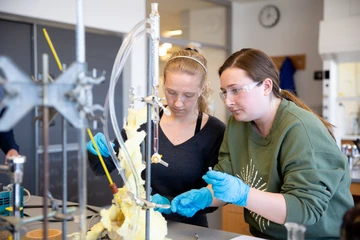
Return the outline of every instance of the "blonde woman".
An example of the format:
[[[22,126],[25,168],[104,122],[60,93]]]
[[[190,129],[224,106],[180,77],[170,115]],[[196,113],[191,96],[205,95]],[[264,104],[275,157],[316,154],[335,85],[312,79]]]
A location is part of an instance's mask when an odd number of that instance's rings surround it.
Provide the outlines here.
[[[166,168],[160,164],[151,164],[151,173],[152,201],[162,204],[170,204],[171,200],[178,195],[194,188],[199,188],[207,185],[202,177],[208,169],[217,163],[218,153],[226,125],[210,114],[209,98],[210,90],[207,78],[207,61],[199,50],[190,46],[173,54],[164,67],[164,76],[163,89],[167,104],[166,108],[171,112],[170,116],[161,113],[159,132],[159,152],[163,155],[163,159],[170,165]],[[208,208],[189,218],[173,212],[169,209],[158,209],[166,219],[185,223],[207,227],[208,225],[206,213],[213,211],[217,208]],[[91,141],[88,144],[90,166],[98,176],[104,173]],[[102,134],[97,134],[95,137],[100,146],[105,146],[101,149],[103,157],[109,157],[109,153],[106,147],[105,140]],[[110,170],[115,168],[110,158],[104,158]],[[115,149],[119,149],[119,143],[115,141]],[[146,130],[145,124],[141,126],[141,130]]]

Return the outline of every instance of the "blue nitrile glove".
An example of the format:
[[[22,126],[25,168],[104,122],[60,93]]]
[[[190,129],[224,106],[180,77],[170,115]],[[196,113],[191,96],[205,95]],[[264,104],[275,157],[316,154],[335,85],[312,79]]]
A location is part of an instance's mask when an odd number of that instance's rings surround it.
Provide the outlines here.
[[[110,155],[110,153],[106,144],[106,140],[104,134],[100,132],[94,136],[94,141],[95,141],[97,145],[101,155],[105,157],[109,157]],[[87,143],[87,149],[92,153],[95,155],[97,155],[97,153],[95,148],[91,140]],[[112,147],[113,147],[116,145],[113,143],[111,143]]]
[[[171,203],[171,211],[176,212],[184,216],[189,217],[193,217],[196,212],[205,208],[211,205],[213,198],[212,200],[212,195],[209,189],[205,187],[204,187],[200,189],[194,189],[181,194],[174,198]]]
[[[212,188],[214,192],[214,196],[224,202],[231,203],[241,206],[246,206],[249,192],[251,188],[246,184],[239,178],[222,172],[216,171],[209,171],[202,177],[208,184],[212,184]]]
[[[151,202],[152,202],[163,205],[166,204],[170,205],[170,200],[165,197],[164,197],[159,194],[156,194],[151,197]],[[154,208],[154,210],[159,212],[162,213],[168,214],[171,213],[171,209],[170,208],[166,209],[162,208]]]

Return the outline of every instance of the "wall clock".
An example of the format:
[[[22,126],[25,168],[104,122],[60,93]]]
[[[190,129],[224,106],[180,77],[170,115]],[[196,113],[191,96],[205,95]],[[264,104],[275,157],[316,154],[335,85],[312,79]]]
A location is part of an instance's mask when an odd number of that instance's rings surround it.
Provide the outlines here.
[[[260,10],[259,15],[259,22],[263,27],[268,28],[274,27],[279,21],[280,17],[280,12],[277,6],[273,5],[266,5]]]

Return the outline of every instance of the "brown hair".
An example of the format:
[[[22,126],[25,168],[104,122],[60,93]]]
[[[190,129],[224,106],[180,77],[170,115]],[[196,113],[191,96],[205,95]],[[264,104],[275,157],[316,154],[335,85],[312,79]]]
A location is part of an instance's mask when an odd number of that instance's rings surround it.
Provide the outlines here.
[[[284,98],[295,103],[298,106],[316,115],[322,122],[328,130],[331,136],[335,139],[333,132],[333,125],[320,116],[314,112],[299,98],[289,91],[280,89],[280,84],[279,73],[276,66],[272,60],[268,55],[261,51],[255,49],[245,48],[232,54],[224,63],[218,70],[219,76],[228,68],[234,67],[242,69],[246,71],[248,76],[256,82],[262,82],[264,79],[269,78],[273,81],[273,86],[272,91],[276,98]]]
[[[210,101],[209,97],[210,97],[212,91],[210,87],[209,88],[209,83],[207,79],[207,61],[199,49],[192,45],[189,45],[183,49],[172,54],[172,55],[165,65],[163,74],[164,78],[163,80],[165,85],[166,79],[166,74],[169,72],[176,72],[185,73],[191,75],[198,75],[200,79],[200,88],[204,88],[204,90],[198,99],[197,106],[198,110],[205,113],[210,114],[211,110],[210,109]]]

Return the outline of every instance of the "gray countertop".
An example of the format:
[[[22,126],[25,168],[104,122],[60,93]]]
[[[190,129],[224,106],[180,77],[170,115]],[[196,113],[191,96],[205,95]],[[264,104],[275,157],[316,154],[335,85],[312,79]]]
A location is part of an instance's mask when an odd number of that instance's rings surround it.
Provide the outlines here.
[[[168,237],[175,240],[193,240],[198,238],[195,238],[195,234],[197,234],[199,240],[201,239],[212,240],[227,240],[240,236],[239,234],[213,229],[202,227],[186,224],[175,222],[168,222],[168,231],[169,233],[167,237]]]
[[[197,239],[194,237],[196,233],[199,237],[198,239],[217,240],[229,240],[236,237],[241,236],[238,234],[224,231],[202,227],[186,224],[175,222],[168,222],[168,233],[167,237],[176,240],[192,240]],[[25,203],[24,213],[31,217],[37,216],[42,214],[42,197],[35,196],[31,196],[30,200]],[[33,222],[25,225],[26,231],[29,231],[43,228],[43,222]],[[67,234],[73,233],[78,231],[79,227],[77,223],[72,222],[68,222],[67,227]],[[48,222],[48,228],[62,229],[62,224],[59,222]],[[96,212],[102,208],[96,207],[91,207],[88,211],[87,209],[88,223],[91,216],[95,214],[95,212],[91,210],[93,208]],[[92,219],[92,225],[100,219]],[[27,196],[24,196],[25,201]],[[58,202],[61,204],[61,201]],[[31,208],[28,207],[31,206]]]

